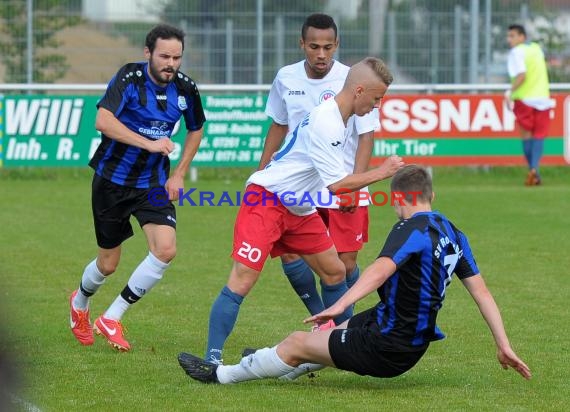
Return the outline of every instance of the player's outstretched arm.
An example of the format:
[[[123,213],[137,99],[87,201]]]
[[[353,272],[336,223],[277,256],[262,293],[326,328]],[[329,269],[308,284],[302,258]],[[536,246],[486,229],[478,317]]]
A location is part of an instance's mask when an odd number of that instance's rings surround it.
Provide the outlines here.
[[[283,142],[288,130],[288,125],[282,125],[275,122],[272,122],[265,139],[264,146],[259,165],[258,170],[264,169],[266,165],[270,162],[274,153],[278,151],[280,147]]]
[[[490,329],[494,338],[497,348],[497,358],[503,369],[513,368],[522,376],[526,379],[531,379],[531,372],[529,368],[516,354],[512,349],[505,331],[504,326],[499,309],[493,297],[487,287],[481,275],[476,275],[461,280],[477,304],[482,315]]]
[[[355,161],[353,170],[353,174],[365,173],[368,169],[372,153],[374,141],[373,132],[359,134],[358,144],[355,157]],[[352,192],[351,194],[345,193],[343,198],[346,199],[349,195],[351,200],[346,205],[341,203],[339,206],[339,211],[346,213],[354,213],[359,204],[358,192]]]
[[[343,192],[341,191],[348,192],[355,191],[378,181],[392,177],[400,168],[404,166],[404,162],[400,156],[392,155],[385,160],[379,167],[370,170],[363,173],[353,174],[347,176],[339,181],[332,184],[327,187],[332,193]]]
[[[333,305],[321,312],[304,320],[304,323],[308,323],[313,322],[317,324],[325,323],[329,320],[335,318],[344,312],[346,308],[355,303],[380,287],[396,270],[396,265],[392,259],[385,257],[380,257],[364,270],[362,274],[355,284]]]
[[[354,166],[353,173],[362,173],[367,171],[369,166],[373,150],[374,142],[373,132],[367,132],[359,135],[358,144],[355,156],[355,161]]]

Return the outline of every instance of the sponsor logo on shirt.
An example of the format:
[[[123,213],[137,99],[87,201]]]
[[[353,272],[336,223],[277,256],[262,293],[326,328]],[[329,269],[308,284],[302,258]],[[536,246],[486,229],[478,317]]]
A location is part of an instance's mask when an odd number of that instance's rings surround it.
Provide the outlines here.
[[[156,139],[163,137],[169,137],[171,133],[168,123],[160,121],[151,121],[151,128],[146,128],[142,127],[138,129],[138,133],[151,138]]]
[[[294,95],[298,96],[300,95],[304,95],[306,94],[304,90],[289,90],[288,94],[289,96]]]

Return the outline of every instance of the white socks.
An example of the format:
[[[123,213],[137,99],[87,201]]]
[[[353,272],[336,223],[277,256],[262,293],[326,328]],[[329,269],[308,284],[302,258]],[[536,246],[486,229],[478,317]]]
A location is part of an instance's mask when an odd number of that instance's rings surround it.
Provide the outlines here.
[[[115,320],[120,320],[131,304],[137,301],[148,292],[159,282],[169,265],[170,264],[162,262],[150,252],[147,256],[139,265],[135,270],[128,281],[127,286],[111,305],[105,313],[103,317]]]
[[[271,348],[264,348],[256,351],[255,353],[243,358],[238,365],[220,365],[217,369],[217,377],[219,382],[223,384],[234,383],[250,380],[257,379],[282,376],[297,369],[288,365],[280,359],[276,351],[276,346]]]
[[[73,301],[74,308],[83,311],[87,310],[89,302],[89,297],[94,294],[105,281],[106,277],[100,272],[96,264],[97,259],[95,259],[85,267],[80,286],[80,288]]]
[[[131,291],[139,297],[143,296],[153,288],[162,278],[165,271],[170,264],[162,262],[150,252],[149,253],[146,258],[140,263],[131,276],[127,284]]]
[[[325,365],[313,363],[304,363],[293,369],[294,370],[286,374],[279,377],[280,380],[292,380],[296,379],[301,376],[309,373],[324,369],[327,366]]]
[[[114,320],[119,321],[122,317],[130,305],[123,297],[119,294],[115,300],[103,315],[103,317]]]

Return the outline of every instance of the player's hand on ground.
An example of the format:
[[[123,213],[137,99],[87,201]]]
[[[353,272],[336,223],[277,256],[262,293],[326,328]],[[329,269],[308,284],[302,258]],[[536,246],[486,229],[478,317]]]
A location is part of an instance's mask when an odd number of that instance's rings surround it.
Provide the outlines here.
[[[404,166],[404,162],[402,158],[396,155],[392,155],[387,158],[378,169],[384,172],[385,178],[392,177],[400,168]]]
[[[502,350],[498,349],[497,356],[498,360],[505,371],[510,367],[516,370],[520,375],[526,379],[530,379],[532,375],[530,369],[514,352],[511,348]]]
[[[184,185],[183,178],[177,175],[173,175],[165,182],[165,189],[168,193],[170,201],[177,201],[179,197],[179,191],[180,189],[184,190]]]
[[[150,142],[149,146],[147,150],[152,153],[160,153],[165,156],[169,155],[174,149],[174,143],[168,138],[161,138]]]

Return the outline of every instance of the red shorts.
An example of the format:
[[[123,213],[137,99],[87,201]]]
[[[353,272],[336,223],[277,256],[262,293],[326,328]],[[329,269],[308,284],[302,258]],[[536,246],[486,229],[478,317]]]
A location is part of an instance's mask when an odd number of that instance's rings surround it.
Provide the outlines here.
[[[237,261],[257,271],[261,271],[267,258],[279,256],[285,253],[294,253],[302,255],[319,253],[329,249],[334,245],[321,218],[315,213],[305,216],[294,215],[264,188],[258,185],[251,184],[246,187],[247,198],[242,203],[238,212],[234,228],[234,236],[232,258]]]
[[[550,122],[550,109],[544,110],[538,110],[527,105],[519,100],[515,100],[513,111],[519,126],[528,131],[531,132],[531,136],[535,138],[545,138],[548,134]]]
[[[326,208],[319,208],[318,211],[323,221],[328,228],[330,236],[338,252],[352,252],[361,250],[364,243],[368,242],[368,232],[369,218],[367,206],[361,206],[356,208],[355,213],[341,213],[338,209]]]

